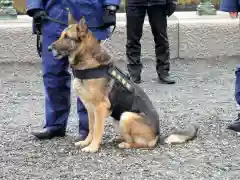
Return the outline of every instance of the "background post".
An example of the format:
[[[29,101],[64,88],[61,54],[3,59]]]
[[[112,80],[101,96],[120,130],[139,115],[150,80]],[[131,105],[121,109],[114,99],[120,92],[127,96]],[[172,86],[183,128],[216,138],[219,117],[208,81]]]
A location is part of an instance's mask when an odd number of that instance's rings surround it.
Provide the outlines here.
[[[197,7],[197,14],[200,15],[216,15],[216,10],[212,2],[210,1],[212,0],[200,0],[200,3]]]
[[[16,19],[17,17],[17,11],[13,8],[13,4],[12,0],[0,0],[0,19]]]

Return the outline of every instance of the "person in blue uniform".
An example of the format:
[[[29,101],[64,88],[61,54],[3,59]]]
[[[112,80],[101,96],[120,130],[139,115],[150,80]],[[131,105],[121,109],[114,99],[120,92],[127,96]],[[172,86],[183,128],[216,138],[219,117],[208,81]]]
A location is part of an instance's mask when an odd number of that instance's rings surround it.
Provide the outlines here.
[[[238,0],[222,0],[220,6],[220,11],[228,12],[232,18],[236,18],[238,17],[238,13],[240,10],[240,1]],[[235,85],[235,99],[238,105],[240,105],[240,65],[238,65],[235,72],[235,78],[236,76]],[[227,129],[232,130],[236,132],[240,132],[240,113],[238,113],[238,117],[232,123],[227,126]]]
[[[49,139],[55,137],[61,137],[65,136],[67,122],[70,110],[70,97],[71,77],[69,71],[69,66],[68,61],[65,56],[62,60],[56,60],[48,50],[48,46],[59,38],[62,31],[67,27],[68,21],[68,11],[70,11],[74,19],[78,21],[84,16],[87,24],[88,24],[91,30],[99,41],[104,40],[109,36],[109,26],[116,24],[116,12],[120,3],[120,0],[27,0],[27,14],[31,17],[33,17],[33,35],[40,31],[42,36],[41,50],[43,82],[45,93],[45,121],[43,129],[32,133],[35,136],[40,139]],[[77,102],[77,110],[79,118],[79,135],[78,140],[82,140],[85,139],[88,133],[88,114],[81,100],[78,97]],[[65,23],[59,23],[49,20],[45,20],[47,16]]]
[[[238,15],[239,10],[240,12],[240,1],[236,0],[222,0],[220,3],[220,11],[227,12],[229,13],[231,17],[237,17]]]

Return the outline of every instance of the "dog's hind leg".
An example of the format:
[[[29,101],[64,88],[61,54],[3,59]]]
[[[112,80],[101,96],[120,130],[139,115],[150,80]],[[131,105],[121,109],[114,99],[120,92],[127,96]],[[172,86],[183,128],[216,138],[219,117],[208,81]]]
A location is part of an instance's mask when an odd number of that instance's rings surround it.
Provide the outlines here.
[[[119,144],[118,147],[121,148],[150,148],[154,147],[157,142],[158,139],[152,129],[148,125],[144,123],[144,117],[132,112],[124,112],[121,116],[119,127],[120,127],[120,132],[125,141]]]
[[[112,122],[113,127],[116,133],[116,136],[110,139],[109,142],[113,143],[116,142],[122,142],[124,140],[120,133],[119,122],[118,120],[113,119]]]

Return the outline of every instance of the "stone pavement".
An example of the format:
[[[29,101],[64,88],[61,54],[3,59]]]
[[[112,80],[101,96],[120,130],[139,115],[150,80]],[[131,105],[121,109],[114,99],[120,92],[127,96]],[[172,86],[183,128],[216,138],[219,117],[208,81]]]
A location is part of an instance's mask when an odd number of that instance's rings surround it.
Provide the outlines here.
[[[0,63],[0,113],[1,117],[0,124],[0,179],[7,180],[23,180],[27,179],[42,180],[56,180],[75,179],[98,180],[103,179],[120,180],[142,180],[146,179],[177,180],[239,180],[240,152],[240,139],[232,132],[228,131],[224,128],[236,117],[236,105],[234,99],[234,71],[240,57],[230,57],[200,59],[178,59],[172,60],[172,73],[178,83],[174,85],[168,85],[158,84],[152,80],[156,75],[153,61],[144,59],[143,79],[145,82],[141,85],[153,101],[157,108],[161,119],[161,130],[164,135],[175,126],[185,127],[190,123],[196,123],[200,125],[200,129],[197,139],[186,144],[171,146],[158,146],[152,150],[121,150],[116,147],[118,145],[107,142],[114,134],[110,121],[106,121],[106,128],[102,146],[98,154],[85,154],[75,148],[73,144],[73,137],[77,132],[78,125],[74,91],[72,98],[72,111],[69,119],[67,137],[43,141],[35,140],[30,134],[31,130],[41,128],[43,118],[43,85],[41,79],[41,70],[40,63],[4,62]],[[122,61],[120,67],[126,68]]]

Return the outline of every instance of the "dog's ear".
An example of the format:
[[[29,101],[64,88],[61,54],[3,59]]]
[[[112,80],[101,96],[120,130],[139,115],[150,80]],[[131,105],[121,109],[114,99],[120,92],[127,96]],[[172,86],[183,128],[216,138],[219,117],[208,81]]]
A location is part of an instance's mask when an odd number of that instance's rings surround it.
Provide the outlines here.
[[[88,27],[86,23],[86,21],[84,17],[82,17],[79,22],[77,26],[77,34],[79,38],[80,39],[84,38],[84,36],[85,38],[88,32]]]
[[[75,24],[77,24],[77,22],[72,15],[69,9],[68,11],[68,25]]]
[[[84,16],[80,19],[79,24],[84,25],[86,24],[86,20]]]

